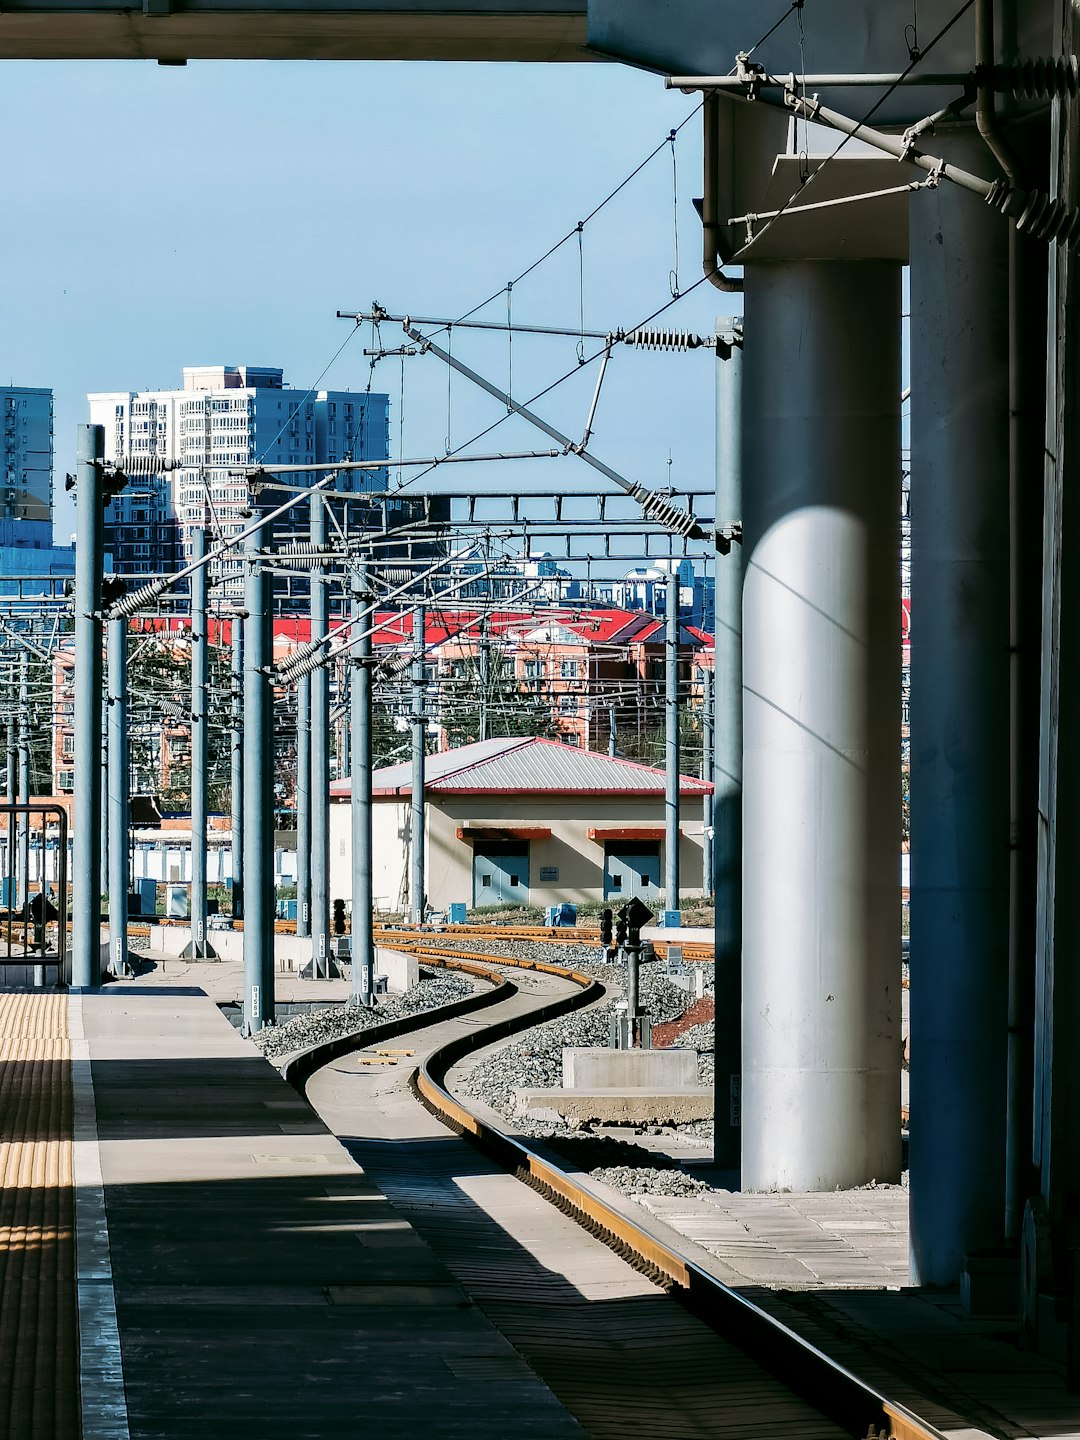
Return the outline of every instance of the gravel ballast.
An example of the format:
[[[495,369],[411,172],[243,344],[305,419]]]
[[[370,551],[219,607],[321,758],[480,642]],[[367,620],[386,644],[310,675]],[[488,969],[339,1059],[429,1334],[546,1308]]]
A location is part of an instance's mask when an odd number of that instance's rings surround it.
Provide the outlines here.
[[[462,1076],[457,1086],[464,1094],[480,1099],[499,1113],[513,1132],[540,1142],[582,1170],[629,1196],[693,1196],[709,1191],[709,1185],[683,1172],[677,1162],[624,1138],[590,1134],[567,1122],[533,1120],[516,1109],[516,1091],[559,1087],[562,1083],[562,1051],[569,1046],[608,1046],[611,1015],[625,987],[625,967],[602,963],[594,946],[471,940],[454,938],[455,948],[526,958],[575,969],[596,977],[609,988],[610,998],[585,1012],[576,1012],[541,1025],[479,1060]],[[692,999],[687,991],[673,984],[655,963],[640,968],[640,1000],[655,1024],[679,1018]],[[713,1026],[710,1022],[693,1027],[678,1039],[679,1046],[698,1050],[700,1083],[706,1087],[712,1084]],[[679,1128],[679,1136],[704,1144],[713,1129],[709,1121]]]
[[[377,1008],[369,1010],[349,1003],[331,1006],[296,1017],[280,1025],[266,1027],[251,1039],[267,1058],[275,1059],[338,1038],[361,1033],[390,1021],[424,1013],[461,999],[473,992],[477,986],[454,972],[422,970],[419,984],[404,995],[379,997]]]

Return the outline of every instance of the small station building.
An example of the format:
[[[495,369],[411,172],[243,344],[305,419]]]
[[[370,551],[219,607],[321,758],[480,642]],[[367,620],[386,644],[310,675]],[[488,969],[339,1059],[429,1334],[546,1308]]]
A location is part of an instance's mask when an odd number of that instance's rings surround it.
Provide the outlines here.
[[[474,906],[509,904],[547,906],[561,902],[624,901],[635,895],[652,904],[662,896],[665,774],[659,769],[545,739],[519,737],[478,742],[428,756],[425,777],[428,904],[439,911],[458,901]],[[373,891],[378,908],[402,910],[409,901],[411,762],[404,762],[373,772]],[[680,896],[689,897],[703,893],[703,800],[713,787],[700,778],[680,776]],[[332,897],[351,895],[351,783],[346,779],[331,786],[330,835],[330,880]]]

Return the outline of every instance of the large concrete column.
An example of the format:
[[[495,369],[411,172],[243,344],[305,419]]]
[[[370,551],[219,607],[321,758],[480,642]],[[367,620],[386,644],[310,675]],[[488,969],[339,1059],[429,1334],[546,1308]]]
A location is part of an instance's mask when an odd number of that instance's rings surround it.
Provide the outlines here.
[[[898,1178],[900,1155],[900,785],[899,750],[900,265],[890,261],[795,261],[746,267],[743,413],[747,476],[744,491],[744,851],[742,1184],[749,1190],[820,1190]]]
[[[998,1243],[1003,1235],[1009,919],[1009,494],[1008,489],[1007,228],[994,213],[957,188],[944,185],[920,195],[910,209],[912,396],[911,570],[913,619],[911,677],[911,1271],[916,1283],[947,1284],[957,1281],[965,1251]],[[947,159],[987,174],[987,151],[976,136],[949,144]]]

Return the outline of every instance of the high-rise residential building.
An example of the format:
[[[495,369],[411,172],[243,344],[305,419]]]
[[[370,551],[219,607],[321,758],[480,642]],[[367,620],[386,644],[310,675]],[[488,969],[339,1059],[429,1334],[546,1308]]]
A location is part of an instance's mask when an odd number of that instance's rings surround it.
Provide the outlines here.
[[[40,549],[52,546],[53,462],[53,396],[50,388],[0,386],[0,544]]]
[[[147,575],[174,572],[191,556],[192,531],[201,525],[222,536],[238,532],[249,519],[249,489],[240,471],[256,463],[311,465],[350,459],[388,458],[388,395],[343,391],[302,391],[285,387],[281,368],[215,365],[183,368],[183,389],[89,394],[90,422],[105,427],[105,459],[116,460],[129,456],[161,459],[162,470],[132,479],[106,509],[106,543],[118,575]],[[351,496],[387,489],[388,471],[344,472],[335,489]],[[301,530],[307,526],[307,505],[300,501],[283,521],[283,527]],[[234,560],[221,567],[226,576],[237,568]],[[308,483],[305,475],[287,477],[295,484]]]

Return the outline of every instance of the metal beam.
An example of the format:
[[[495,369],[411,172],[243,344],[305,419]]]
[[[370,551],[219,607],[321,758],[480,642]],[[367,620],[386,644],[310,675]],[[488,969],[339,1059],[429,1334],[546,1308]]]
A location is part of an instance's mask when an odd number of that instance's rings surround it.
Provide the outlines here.
[[[586,59],[586,0],[474,0],[467,5],[447,0],[421,6],[401,0],[348,0],[344,5],[306,6],[299,0],[259,0],[257,11],[237,0],[184,0],[182,7],[165,0],[150,13],[108,0],[91,0],[77,10],[58,10],[46,0],[13,0],[0,19],[0,59],[126,59],[180,64],[189,59],[581,62]]]

